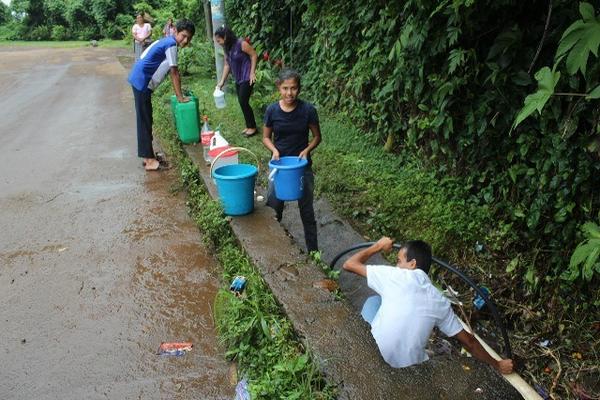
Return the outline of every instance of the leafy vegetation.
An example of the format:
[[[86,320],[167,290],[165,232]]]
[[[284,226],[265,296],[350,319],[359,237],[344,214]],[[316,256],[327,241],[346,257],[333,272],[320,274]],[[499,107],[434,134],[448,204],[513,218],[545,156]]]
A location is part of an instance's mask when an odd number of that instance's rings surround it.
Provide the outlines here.
[[[566,72],[574,78],[580,72],[585,81],[594,81],[593,77],[586,76],[587,66],[590,53],[597,57],[600,44],[600,16],[596,18],[593,6],[589,3],[581,2],[579,8],[582,19],[576,21],[567,28],[561,38],[555,56],[555,63],[552,70],[547,67],[540,69],[535,76],[538,83],[538,90],[525,99],[524,106],[518,114],[515,120],[514,127],[518,126],[521,122],[536,110],[541,114],[542,110],[547,102],[555,92],[555,88],[560,78],[560,72],[556,71],[561,61],[566,60]],[[569,93],[568,96],[584,96],[586,100],[595,100],[600,98],[600,84],[586,93]]]
[[[600,215],[600,108],[598,104],[600,73],[598,55],[600,18],[597,3],[560,0],[527,2],[458,0],[437,2],[414,0],[400,2],[318,1],[260,1],[243,8],[241,0],[226,1],[229,23],[240,36],[249,36],[257,48],[304,72],[304,95],[344,121],[344,126],[355,125],[363,132],[346,142],[374,143],[391,153],[389,158],[381,154],[375,158],[338,148],[332,153],[323,145],[315,155],[315,167],[327,165],[327,173],[318,175],[326,184],[320,189],[369,236],[389,231],[395,225],[404,237],[419,237],[432,241],[437,254],[462,264],[478,266],[471,271],[483,282],[494,275],[492,286],[518,335],[529,338],[529,344],[519,343],[516,349],[531,369],[544,369],[535,363],[557,364],[548,354],[531,348],[532,334],[553,338],[553,351],[569,354],[580,351],[596,361],[593,336],[600,318],[600,276],[588,261],[569,265],[571,254],[580,261],[584,250],[574,251],[583,238],[580,228]],[[571,361],[558,357],[565,368],[552,378],[575,379],[577,366],[566,367]],[[333,139],[329,127],[324,129],[324,144]],[[563,394],[574,392],[566,382],[559,389]],[[356,198],[367,198],[371,204],[363,208]],[[535,380],[548,380],[532,371]],[[580,322],[569,325],[564,322],[574,319]]]
[[[583,225],[582,230],[585,236],[585,240],[578,245],[570,260],[569,269],[564,274],[567,280],[573,281],[580,277],[588,282],[593,278],[594,274],[600,274],[600,226],[591,222],[589,222]]]
[[[87,47],[91,44],[87,41],[8,41],[0,40],[0,46],[37,47],[64,48],[70,48]],[[102,40],[98,42],[98,47],[115,48],[129,47],[120,40]]]
[[[0,40],[56,40],[125,39],[131,41],[131,28],[134,23],[135,12],[141,12],[150,18],[153,26],[153,38],[159,38],[162,34],[162,27],[170,16],[176,19],[184,17],[191,19],[196,23],[198,32],[202,33],[204,26],[203,4],[197,0],[150,0],[146,1],[128,0],[111,1],[107,0],[12,0],[10,6],[0,3]]]
[[[362,3],[357,1],[258,2],[243,8],[239,0],[226,1],[230,23],[241,36],[250,36],[256,47],[305,72],[305,87],[315,102],[352,121],[397,155],[416,154],[439,180],[449,176],[460,178],[466,199],[491,210],[494,223],[482,228],[493,233],[485,241],[486,248],[497,254],[506,254],[498,261],[507,262],[519,257],[518,273],[531,276],[528,290],[536,295],[553,293],[560,286],[564,260],[576,244],[578,227],[597,212],[600,201],[593,188],[600,186],[598,132],[599,110],[594,101],[577,101],[570,97],[552,98],[552,109],[545,112],[541,121],[526,120],[509,135],[519,105],[534,81],[528,71],[535,65],[552,59],[563,32],[565,41],[558,54],[569,60],[582,49],[595,54],[596,44],[578,39],[595,31],[594,7],[583,5],[584,20],[567,29],[580,11],[575,3],[568,1],[552,2],[551,16],[543,2],[483,1],[426,2],[420,1]],[[563,82],[559,75],[582,70],[573,62],[559,64],[559,69],[542,68],[535,76],[541,89],[527,111],[542,110],[542,101],[548,101]],[[589,94],[598,84],[598,62],[585,69],[589,81],[574,76],[564,83],[575,88],[585,84],[591,89],[580,91]],[[540,54],[535,56],[542,35],[545,39]],[[463,241],[463,246],[473,246],[473,241]],[[547,16],[550,22],[545,35]]]

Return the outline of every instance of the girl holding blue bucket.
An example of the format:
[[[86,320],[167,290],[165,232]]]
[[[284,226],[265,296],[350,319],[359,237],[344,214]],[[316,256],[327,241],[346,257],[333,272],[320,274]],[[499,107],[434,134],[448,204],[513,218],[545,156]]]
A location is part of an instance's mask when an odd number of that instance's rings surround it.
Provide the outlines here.
[[[308,161],[302,176],[303,184],[302,197],[297,200],[303,225],[306,245],[309,252],[318,250],[317,229],[313,205],[314,177],[312,170],[311,152],[321,143],[321,133],[317,111],[313,105],[298,98],[301,86],[300,76],[295,70],[287,69],[280,72],[276,83],[280,96],[280,100],[268,106],[264,115],[263,143],[272,153],[272,164],[276,163],[283,157],[292,156]],[[275,192],[274,185],[270,179],[269,184],[267,205],[275,209],[277,221],[281,221],[285,202]],[[312,134],[312,138],[309,142],[309,130]]]

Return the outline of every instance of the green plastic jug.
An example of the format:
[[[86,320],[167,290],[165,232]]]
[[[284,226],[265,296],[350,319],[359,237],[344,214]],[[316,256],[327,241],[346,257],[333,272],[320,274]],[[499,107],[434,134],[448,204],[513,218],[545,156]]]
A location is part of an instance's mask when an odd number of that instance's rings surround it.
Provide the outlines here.
[[[199,111],[198,98],[192,94],[186,94],[187,97],[190,97],[190,101],[186,103],[178,103],[176,96],[171,96],[171,103],[178,135],[181,141],[186,144],[199,142],[200,138]]]

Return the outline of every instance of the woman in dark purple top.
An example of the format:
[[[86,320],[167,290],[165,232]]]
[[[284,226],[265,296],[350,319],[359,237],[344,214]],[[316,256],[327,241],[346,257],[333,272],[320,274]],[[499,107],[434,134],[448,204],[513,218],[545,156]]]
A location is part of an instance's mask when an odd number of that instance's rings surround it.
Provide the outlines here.
[[[225,54],[225,60],[221,79],[217,86],[221,90],[231,70],[236,82],[236,89],[238,100],[244,116],[246,127],[242,133],[247,137],[253,136],[257,132],[254,114],[249,102],[253,86],[256,80],[255,72],[257,61],[257,54],[253,47],[245,41],[237,38],[235,34],[227,27],[219,27],[215,33],[215,41],[224,48]]]

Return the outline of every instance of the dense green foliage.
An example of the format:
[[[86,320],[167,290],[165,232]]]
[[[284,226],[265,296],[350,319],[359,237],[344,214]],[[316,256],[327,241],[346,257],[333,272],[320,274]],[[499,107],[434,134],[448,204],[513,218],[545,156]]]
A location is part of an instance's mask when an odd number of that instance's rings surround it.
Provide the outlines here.
[[[122,39],[131,37],[131,28],[134,23],[135,13],[142,12],[150,18],[153,26],[153,37],[157,38],[161,36],[163,25],[170,16],[176,19],[185,17],[193,20],[201,34],[204,26],[202,0],[151,0],[145,1],[125,0],[13,0],[8,10],[4,7],[0,9],[0,35],[0,39],[9,40],[59,40]]]
[[[558,380],[579,379],[578,369],[597,363],[593,336],[600,314],[598,246],[589,221],[600,220],[600,129],[598,40],[599,13],[598,2],[581,3],[567,0],[539,1],[410,0],[399,2],[321,1],[261,1],[248,5],[240,0],[227,0],[227,19],[238,36],[249,36],[260,53],[267,52],[272,62],[259,64],[259,69],[272,73],[274,59],[303,72],[304,96],[326,111],[362,129],[362,138],[348,133],[347,150],[328,151],[324,144],[315,155],[315,166],[328,168],[318,179],[326,184],[322,191],[368,235],[389,234],[401,239],[419,237],[432,241],[437,254],[455,261],[479,266],[469,271],[492,288],[519,339],[512,344],[529,369],[525,374],[535,382],[548,382],[539,371],[558,368],[549,354],[561,353],[558,376],[551,372],[553,392]],[[393,154],[390,158],[365,153],[373,140]],[[552,338],[552,350],[540,349],[536,344],[539,337]],[[583,365],[563,356],[585,353]],[[324,143],[331,139],[332,125],[323,127]],[[561,382],[561,395],[576,390]]]
[[[5,23],[9,21],[11,17],[10,12],[10,10],[8,6],[2,2],[0,2],[0,25]]]
[[[569,269],[566,273],[569,274],[568,279],[574,280],[580,276],[587,281],[591,280],[595,273],[600,273],[600,226],[594,223],[590,222],[583,225],[582,230],[585,235],[585,240],[578,245],[570,260]]]
[[[260,1],[248,6],[240,0],[226,1],[229,22],[240,36],[249,36],[260,51],[265,50],[302,71],[305,77],[303,84],[312,100],[331,111],[348,118],[397,154],[417,154],[426,166],[434,170],[436,177],[455,176],[463,182],[464,198],[489,209],[494,221],[482,228],[487,232],[480,240],[499,261],[511,262],[510,274],[526,278],[528,291],[550,297],[561,287],[568,289],[571,285],[560,278],[577,243],[579,225],[597,218],[600,202],[597,189],[600,185],[600,113],[597,102],[574,96],[553,96],[537,119],[529,118],[511,132],[513,122],[526,97],[535,87],[534,68],[552,64],[560,39],[568,27],[581,17],[577,1],[553,1],[547,29],[548,2],[486,1],[460,0],[439,2],[420,0],[393,2],[328,1]],[[555,71],[576,72],[557,83],[556,92],[587,93],[600,84],[600,65],[594,51],[583,71],[573,71],[568,62],[558,63]],[[597,296],[598,274],[590,285],[575,282],[583,296]],[[461,232],[461,246],[473,246],[474,230]]]

